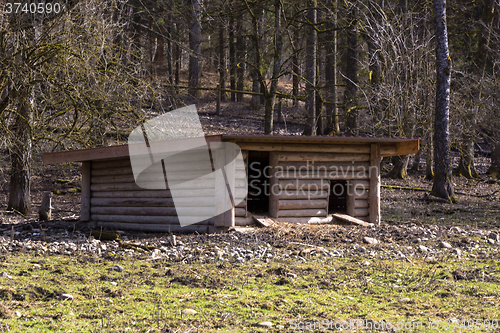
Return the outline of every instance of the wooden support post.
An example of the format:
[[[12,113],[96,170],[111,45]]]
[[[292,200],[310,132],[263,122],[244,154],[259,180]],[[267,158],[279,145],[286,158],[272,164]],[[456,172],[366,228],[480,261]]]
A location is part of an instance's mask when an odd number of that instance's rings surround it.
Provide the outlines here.
[[[91,162],[82,162],[82,173],[81,196],[81,206],[80,221],[90,221],[90,208],[91,186]]]
[[[347,181],[347,187],[346,206],[346,211],[347,215],[354,217],[355,211],[355,185],[354,181]]]
[[[279,195],[281,190],[279,188],[279,178],[275,177],[276,167],[278,166],[279,156],[278,152],[270,152],[270,159],[269,163],[271,172],[270,171],[269,188],[269,213],[271,217],[278,217],[279,207]]]
[[[235,161],[236,155],[236,146],[232,144],[227,144],[224,149],[225,153],[225,162],[226,160],[225,168],[226,176],[230,190],[231,192],[230,194],[234,199],[236,187],[236,181],[235,179],[236,175],[236,171],[235,167],[236,165]],[[226,198],[230,200],[226,204],[231,204],[232,208],[226,212],[225,223],[225,227],[235,227],[235,202],[231,202],[230,198]],[[226,187],[226,191],[228,191],[227,186]]]
[[[369,214],[370,222],[373,223],[380,224],[380,162],[381,158],[380,151],[380,144],[371,144],[370,165],[370,171],[369,202]]]

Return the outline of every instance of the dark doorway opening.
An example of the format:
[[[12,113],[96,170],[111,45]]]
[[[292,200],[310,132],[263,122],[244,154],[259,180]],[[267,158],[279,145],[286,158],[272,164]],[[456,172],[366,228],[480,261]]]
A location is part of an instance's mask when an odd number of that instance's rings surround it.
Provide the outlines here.
[[[347,213],[347,181],[343,180],[332,180],[330,183],[330,189],[328,211],[329,214],[338,213]]]
[[[247,210],[252,213],[257,215],[269,213],[269,172],[270,174],[269,165],[269,152],[264,152],[248,151],[248,185],[247,206]]]

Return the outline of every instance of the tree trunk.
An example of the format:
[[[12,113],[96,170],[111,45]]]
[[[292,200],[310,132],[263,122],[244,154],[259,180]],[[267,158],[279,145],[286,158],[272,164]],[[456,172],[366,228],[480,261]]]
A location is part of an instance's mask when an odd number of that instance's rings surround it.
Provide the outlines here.
[[[260,48],[262,44],[263,32],[263,26],[264,10],[259,8],[257,14],[257,29],[255,32],[254,37]],[[255,63],[254,65],[255,67],[253,73],[253,80],[252,91],[256,93],[261,92],[260,86],[259,75],[259,68],[260,64],[257,61],[257,56],[258,55],[254,54]],[[261,100],[261,96],[257,95],[252,95],[252,103],[254,106],[258,106]]]
[[[201,67],[200,63],[201,47],[201,28],[200,17],[201,9],[200,0],[191,0],[191,18],[189,34],[190,55],[189,60],[189,73],[188,86],[190,87],[189,94],[195,97],[201,97],[201,90],[197,89],[201,86]]]
[[[358,73],[358,44],[357,17],[356,8],[352,3],[348,9],[349,26],[347,29],[347,33],[346,72],[346,87],[344,97],[344,112],[346,127],[346,135],[357,135],[358,131],[357,129],[358,125],[357,95]]]
[[[237,65],[236,72],[237,77],[236,80],[236,89],[239,91],[243,91],[244,87],[245,59],[246,47],[246,43],[245,39],[243,35],[243,28],[242,15],[238,15],[236,22],[236,61]],[[243,93],[237,93],[236,97],[238,102],[243,102],[243,97],[244,97]]]
[[[409,155],[403,155],[401,156],[393,156],[392,159],[393,166],[392,170],[388,173],[389,178],[394,179],[406,179],[407,175],[407,171],[409,160]]]
[[[328,102],[326,105],[326,118],[327,122],[326,127],[325,134],[331,134],[340,135],[340,131],[337,107],[337,30],[329,30],[326,37],[327,41],[326,46],[325,77],[326,81],[325,84],[326,98]],[[330,9],[333,16],[327,23],[327,29],[334,29],[337,25],[337,2],[335,0],[331,2]]]
[[[169,21],[167,27],[167,37],[168,35],[167,44],[167,69],[168,73],[169,83],[173,85],[174,83],[173,59],[173,55],[172,40],[173,36],[172,31],[171,14],[169,14],[168,19],[169,17]]]
[[[226,60],[225,47],[224,32],[225,28],[224,23],[221,23],[219,27],[219,79],[220,89],[222,90],[226,89]],[[220,93],[220,100],[225,102],[226,98],[226,94],[223,90]]]
[[[231,17],[229,23],[229,58],[230,80],[230,89],[232,90],[231,95],[231,101],[236,101],[236,94],[234,90],[236,90],[236,47],[234,39],[234,19],[235,18]]]
[[[306,52],[306,70],[305,74],[306,84],[306,106],[307,118],[304,130],[304,135],[316,135],[316,115],[315,96],[316,70],[316,60],[317,38],[317,32],[315,28],[317,13],[316,14],[317,0],[309,0],[308,4],[310,8],[307,13],[308,26]]]
[[[275,47],[274,49],[273,72],[270,85],[270,90],[268,94],[266,94],[265,109],[265,134],[273,134],[273,119],[276,96],[277,86],[278,86],[281,69],[282,38],[281,23],[281,0],[275,0],[275,6],[274,4],[275,14],[275,32],[274,43]]]
[[[475,168],[474,161],[474,140],[472,135],[464,135],[463,141],[461,143],[461,156],[458,167],[454,170],[454,174],[465,177],[469,179],[480,178]],[[464,129],[464,131],[468,131],[468,129]]]
[[[433,180],[434,178],[434,172],[432,160],[433,152],[433,148],[432,137],[429,137],[426,144],[426,174],[424,178],[424,179],[429,180]]]
[[[432,195],[452,201],[456,201],[453,185],[451,179],[450,143],[449,130],[449,113],[450,91],[451,65],[451,58],[449,57],[447,27],[446,20],[446,0],[434,0],[433,7],[434,13],[436,48],[436,91],[435,114],[434,139],[434,154],[435,172],[434,181],[431,193]]]
[[[299,50],[298,46],[300,35],[300,31],[298,27],[293,28],[294,37],[294,41],[292,41],[292,70],[294,74],[292,80],[292,92],[293,96],[299,96],[299,77],[301,74],[299,63]],[[294,98],[293,105],[298,107],[298,100]]]
[[[28,94],[25,89],[19,96],[18,113],[12,131],[14,134],[14,141],[10,150],[11,162],[11,171],[9,197],[7,210],[15,210],[26,216],[31,212],[30,184],[31,172],[31,154],[32,148],[31,133],[29,124],[30,114],[29,106],[27,100]]]
[[[316,117],[317,121],[316,122],[317,126],[316,135],[324,135],[323,106],[324,106],[322,93],[321,86],[322,88],[321,75],[324,65],[324,59],[322,49],[318,46],[317,51],[317,58],[316,65],[317,63],[316,74],[316,80],[315,85],[316,89],[315,94],[316,94],[315,101],[316,113]],[[322,43],[318,40],[317,44],[319,45]]]
[[[492,152],[491,157],[491,164],[487,172],[492,178],[496,179],[500,179],[500,144],[497,143]]]
[[[411,169],[412,172],[416,172],[420,171],[420,167],[419,167],[423,150],[421,149],[420,149],[415,156],[414,159]]]
[[[478,48],[475,57],[475,63],[479,71],[480,80],[477,89],[475,89],[473,98],[474,102],[472,108],[466,116],[467,120],[467,128],[464,128],[463,139],[461,143],[461,158],[458,166],[454,171],[455,174],[471,179],[479,177],[474,164],[474,144],[476,132],[477,119],[482,90],[482,83],[484,76],[485,67],[487,62],[491,31],[493,27],[495,0],[486,0],[483,7],[481,32],[478,43]]]

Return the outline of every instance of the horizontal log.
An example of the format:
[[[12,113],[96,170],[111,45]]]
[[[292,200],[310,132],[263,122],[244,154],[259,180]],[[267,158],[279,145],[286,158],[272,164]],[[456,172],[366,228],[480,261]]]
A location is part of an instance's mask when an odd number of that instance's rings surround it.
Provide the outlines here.
[[[121,175],[132,175],[133,173],[132,169],[129,165],[125,167],[113,167],[98,169],[93,169],[91,173],[92,177],[97,176]]]
[[[119,159],[114,159],[98,161],[92,161],[91,166],[93,172],[96,169],[108,169],[112,168],[129,167],[131,166],[130,160],[127,156],[127,158]]]
[[[332,218],[333,217],[329,216],[327,217],[285,217],[277,218],[278,223],[279,222],[285,222],[299,224],[327,224],[332,222]]]
[[[235,217],[235,226],[246,226],[253,225],[254,223],[253,218],[251,217]]]
[[[187,216],[215,216],[215,207],[145,207],[91,207],[91,214],[108,215],[134,215],[157,216],[176,216],[177,214],[181,214]]]
[[[370,180],[350,180],[349,183],[352,183],[354,187],[355,194],[357,195],[359,193],[360,195],[365,191],[369,190],[370,184]]]
[[[111,222],[134,223],[157,224],[175,224],[179,225],[179,220],[177,216],[136,216],[130,215],[92,214],[91,217],[91,221],[100,222]],[[194,216],[190,217],[191,221],[195,224],[206,225],[213,225],[213,218],[199,221],[199,217]]]
[[[281,191],[278,196],[280,200],[284,199],[285,200],[296,200],[305,199],[310,200],[327,198],[328,196],[328,191],[296,191],[290,190],[288,191]]]
[[[140,190],[136,191],[95,191],[91,192],[91,197],[94,198],[171,198],[171,193],[167,190]]]
[[[355,208],[367,208],[369,207],[369,203],[368,200],[357,200],[356,198],[355,203]]]
[[[312,217],[321,216],[326,217],[327,213],[325,209],[299,209],[297,210],[279,210],[278,213],[278,217]]]
[[[102,215],[134,215],[141,216],[139,215],[150,216],[176,216],[178,211],[173,207],[91,207],[91,214]]]
[[[380,155],[383,156],[390,156],[395,155],[397,150],[396,145],[380,145]]]
[[[361,191],[359,190],[355,192],[355,199],[358,200],[365,200],[369,198],[369,191],[365,190],[366,191]]]
[[[278,206],[280,210],[295,209],[310,209],[323,208],[327,208],[328,204],[328,201],[324,199],[321,199],[317,200],[279,200],[279,202]]]
[[[134,183],[109,183],[107,184],[92,184],[91,187],[91,191],[97,192],[100,191],[106,192],[115,191],[135,191],[148,190],[138,186]],[[157,186],[160,184],[156,183],[151,183],[151,185],[155,185]]]
[[[242,142],[237,144],[241,147],[239,148],[254,151],[273,151],[296,152],[312,152],[335,153],[370,153],[370,145],[352,144],[354,145],[346,144],[320,144],[314,143],[310,144],[290,143],[262,143]]]
[[[182,227],[180,225],[170,224],[156,224],[134,223],[126,223],[98,221],[97,223],[97,227],[109,228],[123,230],[130,230],[148,232],[173,233],[209,233],[209,225],[189,225]]]
[[[277,178],[282,179],[317,179],[340,180],[368,179],[369,179],[369,173],[365,171],[352,172],[342,172],[330,171],[326,172],[322,171],[312,171],[308,172],[298,171],[284,171],[282,172],[278,170],[275,174]]]
[[[246,209],[244,208],[235,208],[235,216],[238,217],[245,217],[247,216]]]
[[[356,208],[354,212],[354,217],[365,217],[369,216],[369,208]]]
[[[130,174],[97,176],[92,176],[91,181],[92,184],[121,183],[131,183],[135,182],[134,174]],[[215,174],[208,175],[204,173],[200,172],[196,173],[186,172],[180,173],[167,173],[167,181],[180,181],[193,180],[197,178],[204,177],[204,180],[215,179]],[[164,182],[165,177],[163,173],[159,174],[157,173],[141,173],[139,176],[139,180],[142,182]],[[235,173],[235,177],[240,179],[246,179],[246,172],[240,170]],[[240,181],[242,185],[243,183]]]
[[[330,182],[325,180],[297,180],[279,180],[278,185],[279,183],[278,189],[282,191],[290,190],[309,191],[313,192],[322,190],[329,189]],[[274,194],[278,195],[281,193],[276,193],[273,191],[277,190],[273,188],[272,190]]]
[[[210,207],[215,205],[215,197],[180,197],[175,199],[169,198],[91,198],[91,205],[95,207],[99,206],[116,207],[175,207],[186,207]]]
[[[291,153],[286,152],[278,154],[278,161],[298,161],[296,162],[305,161],[328,162],[365,162],[370,161],[370,154],[354,154],[332,153]]]
[[[172,198],[91,198],[90,202],[92,207],[104,206],[109,207],[148,207],[146,206],[155,207],[174,207],[174,202]]]
[[[304,170],[323,170],[327,171],[334,170],[344,171],[346,170],[351,171],[353,167],[355,170],[368,171],[370,166],[369,162],[320,162],[313,161],[297,162],[285,162],[281,161],[283,162],[278,162],[278,167],[284,170],[288,170],[292,171],[295,170],[299,171]]]

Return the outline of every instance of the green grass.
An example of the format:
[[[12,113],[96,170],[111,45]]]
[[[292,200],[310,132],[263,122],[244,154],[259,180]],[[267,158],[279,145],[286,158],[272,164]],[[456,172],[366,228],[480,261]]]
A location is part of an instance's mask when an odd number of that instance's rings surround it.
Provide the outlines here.
[[[10,332],[42,332],[46,331],[75,332],[121,332],[127,330],[131,332],[163,332],[169,330],[183,332],[190,330],[199,332],[222,331],[232,332],[291,331],[299,321],[315,322],[359,319],[392,322],[423,322],[426,332],[429,320],[460,319],[500,319],[498,283],[500,279],[499,260],[472,260],[450,256],[428,260],[414,258],[412,261],[371,259],[367,256],[321,260],[313,255],[305,262],[297,258],[277,259],[269,262],[255,261],[243,264],[232,264],[222,261],[206,264],[195,262],[189,264],[158,260],[143,260],[121,257],[105,259],[83,255],[66,256],[62,255],[40,256],[18,253],[1,258],[0,270],[8,272],[12,279],[1,277],[0,303],[12,312],[19,311],[23,317],[2,319],[0,325],[8,325]],[[63,292],[75,296],[73,301],[58,300]],[[274,324],[270,329],[255,326],[264,320]],[[466,275],[466,280],[453,279],[457,269]],[[108,271],[116,263],[124,267],[124,272]],[[181,311],[188,308],[196,310],[196,315],[181,315]],[[454,331],[475,332],[473,328],[460,328],[459,321]],[[409,298],[409,302],[399,302],[403,298]],[[36,263],[42,268],[33,268]]]

